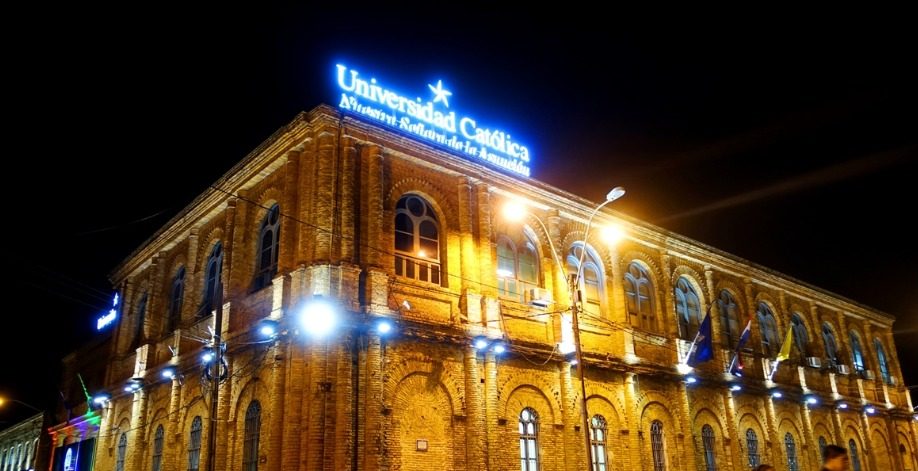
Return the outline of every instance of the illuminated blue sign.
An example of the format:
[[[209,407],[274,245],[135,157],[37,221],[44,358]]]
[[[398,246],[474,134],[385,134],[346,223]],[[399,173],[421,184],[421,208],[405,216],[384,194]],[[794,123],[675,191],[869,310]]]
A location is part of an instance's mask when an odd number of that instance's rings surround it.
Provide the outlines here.
[[[97,330],[101,330],[112,323],[113,323],[117,316],[117,312],[116,308],[118,304],[119,298],[118,294],[115,293],[113,301],[113,308],[106,314],[97,319]]]
[[[438,80],[436,84],[428,84],[428,88],[433,95],[433,99],[425,101],[420,98],[412,99],[385,88],[375,78],[365,79],[354,69],[338,64],[337,69],[337,84],[342,91],[339,105],[341,109],[367,117],[412,135],[417,136],[465,155],[500,167],[526,177],[530,176],[530,156],[528,148],[513,140],[511,135],[502,130],[486,127],[473,118],[448,109],[452,92],[444,88],[442,81]]]

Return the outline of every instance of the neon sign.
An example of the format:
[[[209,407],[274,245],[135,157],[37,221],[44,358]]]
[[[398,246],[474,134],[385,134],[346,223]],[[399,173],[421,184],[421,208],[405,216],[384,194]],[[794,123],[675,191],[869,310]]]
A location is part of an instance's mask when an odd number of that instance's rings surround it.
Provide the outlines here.
[[[118,294],[116,292],[113,300],[113,306],[108,313],[102,316],[97,319],[97,330],[101,330],[112,323],[113,323],[117,316],[116,308],[118,304],[119,298]]]
[[[460,153],[527,177],[530,176],[530,153],[527,147],[515,141],[510,134],[502,130],[485,127],[472,117],[460,114],[449,109],[452,92],[444,88],[441,80],[427,86],[434,96],[431,100],[424,101],[419,97],[412,99],[384,87],[374,78],[364,79],[357,70],[338,64],[337,69],[337,83],[342,92],[339,104],[339,108],[374,120]]]

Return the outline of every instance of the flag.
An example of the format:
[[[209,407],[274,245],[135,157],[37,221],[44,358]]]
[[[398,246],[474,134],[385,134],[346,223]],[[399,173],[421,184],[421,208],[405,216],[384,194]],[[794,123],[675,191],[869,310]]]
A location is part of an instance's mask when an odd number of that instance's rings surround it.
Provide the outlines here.
[[[741,351],[743,347],[750,337],[751,335],[751,326],[752,320],[749,319],[739,338],[738,342],[736,346],[734,356],[730,366],[730,372],[736,376],[742,376],[742,371],[744,367],[742,362]]]
[[[785,338],[780,351],[775,359],[776,362],[780,362],[788,359],[791,351],[793,339],[793,325],[791,324],[788,328]]]
[[[692,345],[687,363],[688,365],[693,367],[703,362],[709,361],[713,356],[713,344],[711,322],[710,317],[710,313],[708,312],[701,324]]]

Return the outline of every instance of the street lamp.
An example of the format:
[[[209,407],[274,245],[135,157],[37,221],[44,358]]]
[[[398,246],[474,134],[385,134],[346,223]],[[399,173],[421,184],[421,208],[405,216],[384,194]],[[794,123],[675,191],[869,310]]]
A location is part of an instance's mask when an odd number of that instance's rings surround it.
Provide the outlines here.
[[[584,433],[587,457],[587,468],[592,469],[593,460],[586,392],[579,324],[579,308],[578,304],[582,298],[580,283],[589,235],[593,219],[600,209],[623,196],[625,192],[624,187],[616,187],[607,193],[605,201],[600,204],[591,212],[583,238],[584,245],[581,250],[576,274],[571,275],[568,286],[571,301],[572,321],[572,327],[574,338],[575,361],[577,369],[578,378],[581,384],[582,425]],[[511,221],[520,221],[526,214],[524,206],[518,201],[510,201],[504,207],[504,216]],[[564,274],[564,267],[554,246],[550,233],[544,223],[537,215],[529,213],[540,225],[547,237],[554,260],[559,270]],[[604,242],[612,244],[621,239],[624,234],[622,228],[615,226],[609,226],[602,229],[602,238]]]
[[[40,413],[44,413],[44,410],[38,408],[20,400],[10,398],[6,398],[0,397],[0,408],[7,402],[14,402],[29,408],[35,411]]]

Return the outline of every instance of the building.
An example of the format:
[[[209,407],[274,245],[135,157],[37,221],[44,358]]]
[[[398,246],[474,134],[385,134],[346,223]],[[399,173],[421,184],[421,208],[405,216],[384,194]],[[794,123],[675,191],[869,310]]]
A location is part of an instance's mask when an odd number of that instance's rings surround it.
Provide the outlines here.
[[[42,412],[12,426],[0,430],[0,471],[16,471],[37,469],[36,465],[45,462],[39,459],[41,452],[40,441],[45,417]]]
[[[100,389],[104,386],[109,356],[111,352],[111,332],[105,331],[92,341],[64,357],[60,390],[63,400],[56,411],[54,425],[47,428],[50,445],[50,456],[48,461],[52,471],[90,471],[94,469],[95,448],[101,422],[101,411],[89,400],[87,388]]]
[[[613,247],[602,243],[599,230],[583,240],[592,202],[442,147],[377,122],[388,117],[365,118],[322,105],[282,127],[115,268],[110,278],[125,300],[122,314],[116,322],[105,389],[114,395],[104,410],[96,459],[99,469],[131,470],[202,469],[208,466],[210,387],[202,360],[217,309],[222,308],[226,371],[217,403],[216,470],[404,469],[587,469],[585,437],[580,412],[580,384],[566,350],[573,340],[566,273],[583,260],[581,333],[593,453],[604,469],[683,470],[743,469],[768,461],[781,470],[818,469],[820,447],[829,442],[850,447],[854,470],[915,470],[916,429],[892,336],[891,316],[662,229],[608,210],[599,212],[595,224],[619,223],[625,238]],[[687,377],[679,369],[710,305],[715,356]],[[746,320],[751,318],[752,334],[742,351],[743,377],[727,372]],[[502,218],[502,209],[509,201],[525,201],[531,214],[518,224]],[[792,353],[767,380],[788,329],[794,333]],[[256,328],[265,320],[278,322],[280,335],[264,340]],[[382,320],[393,323],[392,331],[377,328]]]

